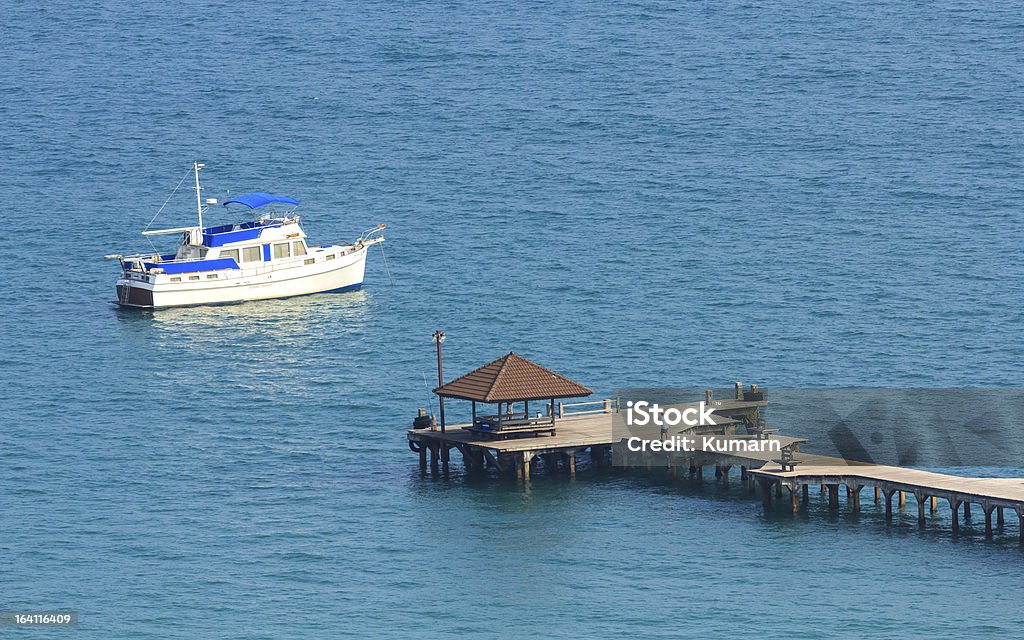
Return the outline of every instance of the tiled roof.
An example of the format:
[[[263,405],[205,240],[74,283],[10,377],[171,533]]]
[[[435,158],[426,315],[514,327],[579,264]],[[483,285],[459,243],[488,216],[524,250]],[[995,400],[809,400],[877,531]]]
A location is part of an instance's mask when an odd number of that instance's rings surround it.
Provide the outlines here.
[[[588,396],[593,393],[590,389],[514,353],[510,353],[502,357],[435,389],[434,393],[441,396],[490,403]]]

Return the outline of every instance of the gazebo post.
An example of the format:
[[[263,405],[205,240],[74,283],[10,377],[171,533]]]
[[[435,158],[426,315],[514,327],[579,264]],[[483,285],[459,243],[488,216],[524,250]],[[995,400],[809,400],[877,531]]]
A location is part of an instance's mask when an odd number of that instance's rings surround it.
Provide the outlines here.
[[[472,424],[475,425],[476,423],[476,401],[472,401]]]
[[[529,418],[529,400],[524,400],[524,413],[525,417]]]

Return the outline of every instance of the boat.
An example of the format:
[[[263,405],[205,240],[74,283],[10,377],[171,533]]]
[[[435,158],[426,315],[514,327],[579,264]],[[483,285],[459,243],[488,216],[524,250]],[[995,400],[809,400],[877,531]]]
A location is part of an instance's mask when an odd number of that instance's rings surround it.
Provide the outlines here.
[[[203,199],[199,175],[205,164],[194,162],[189,173],[194,173],[198,222],[196,226],[143,231],[143,236],[180,235],[181,241],[175,252],[164,254],[152,253],[129,255],[112,254],[104,257],[120,261],[121,273],[116,282],[117,305],[148,309],[243,302],[358,289],[363,284],[366,256],[369,248],[383,242],[385,225],[380,224],[349,243],[310,245],[296,212],[299,202],[293,198],[262,192],[248,193],[227,198],[222,205],[247,208],[253,219],[233,224],[204,226],[203,218],[217,203],[217,199]]]

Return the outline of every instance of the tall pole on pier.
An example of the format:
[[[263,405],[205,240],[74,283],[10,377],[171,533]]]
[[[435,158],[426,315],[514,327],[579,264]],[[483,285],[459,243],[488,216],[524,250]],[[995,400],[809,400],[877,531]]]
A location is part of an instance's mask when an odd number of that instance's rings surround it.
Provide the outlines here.
[[[441,330],[436,330],[432,336],[433,340],[436,345],[437,355],[437,361],[438,383],[439,387],[443,385],[442,350],[442,345],[446,338],[445,333]],[[445,422],[444,397],[439,395],[439,413],[441,432],[444,433],[446,427]]]

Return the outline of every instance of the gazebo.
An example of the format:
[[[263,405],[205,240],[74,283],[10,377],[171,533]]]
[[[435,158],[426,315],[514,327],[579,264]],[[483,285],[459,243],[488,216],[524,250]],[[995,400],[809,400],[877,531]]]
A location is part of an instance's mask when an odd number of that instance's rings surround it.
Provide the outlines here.
[[[589,396],[593,391],[511,351],[500,358],[434,389],[434,393],[444,398],[454,398],[472,401],[472,425],[466,429],[486,436],[500,438],[523,435],[555,434],[555,399]],[[530,415],[529,401],[545,401],[549,403],[546,417],[539,410],[535,416]],[[478,415],[476,403],[497,404],[497,412],[490,415]],[[522,403],[522,411],[518,410],[517,403]]]

